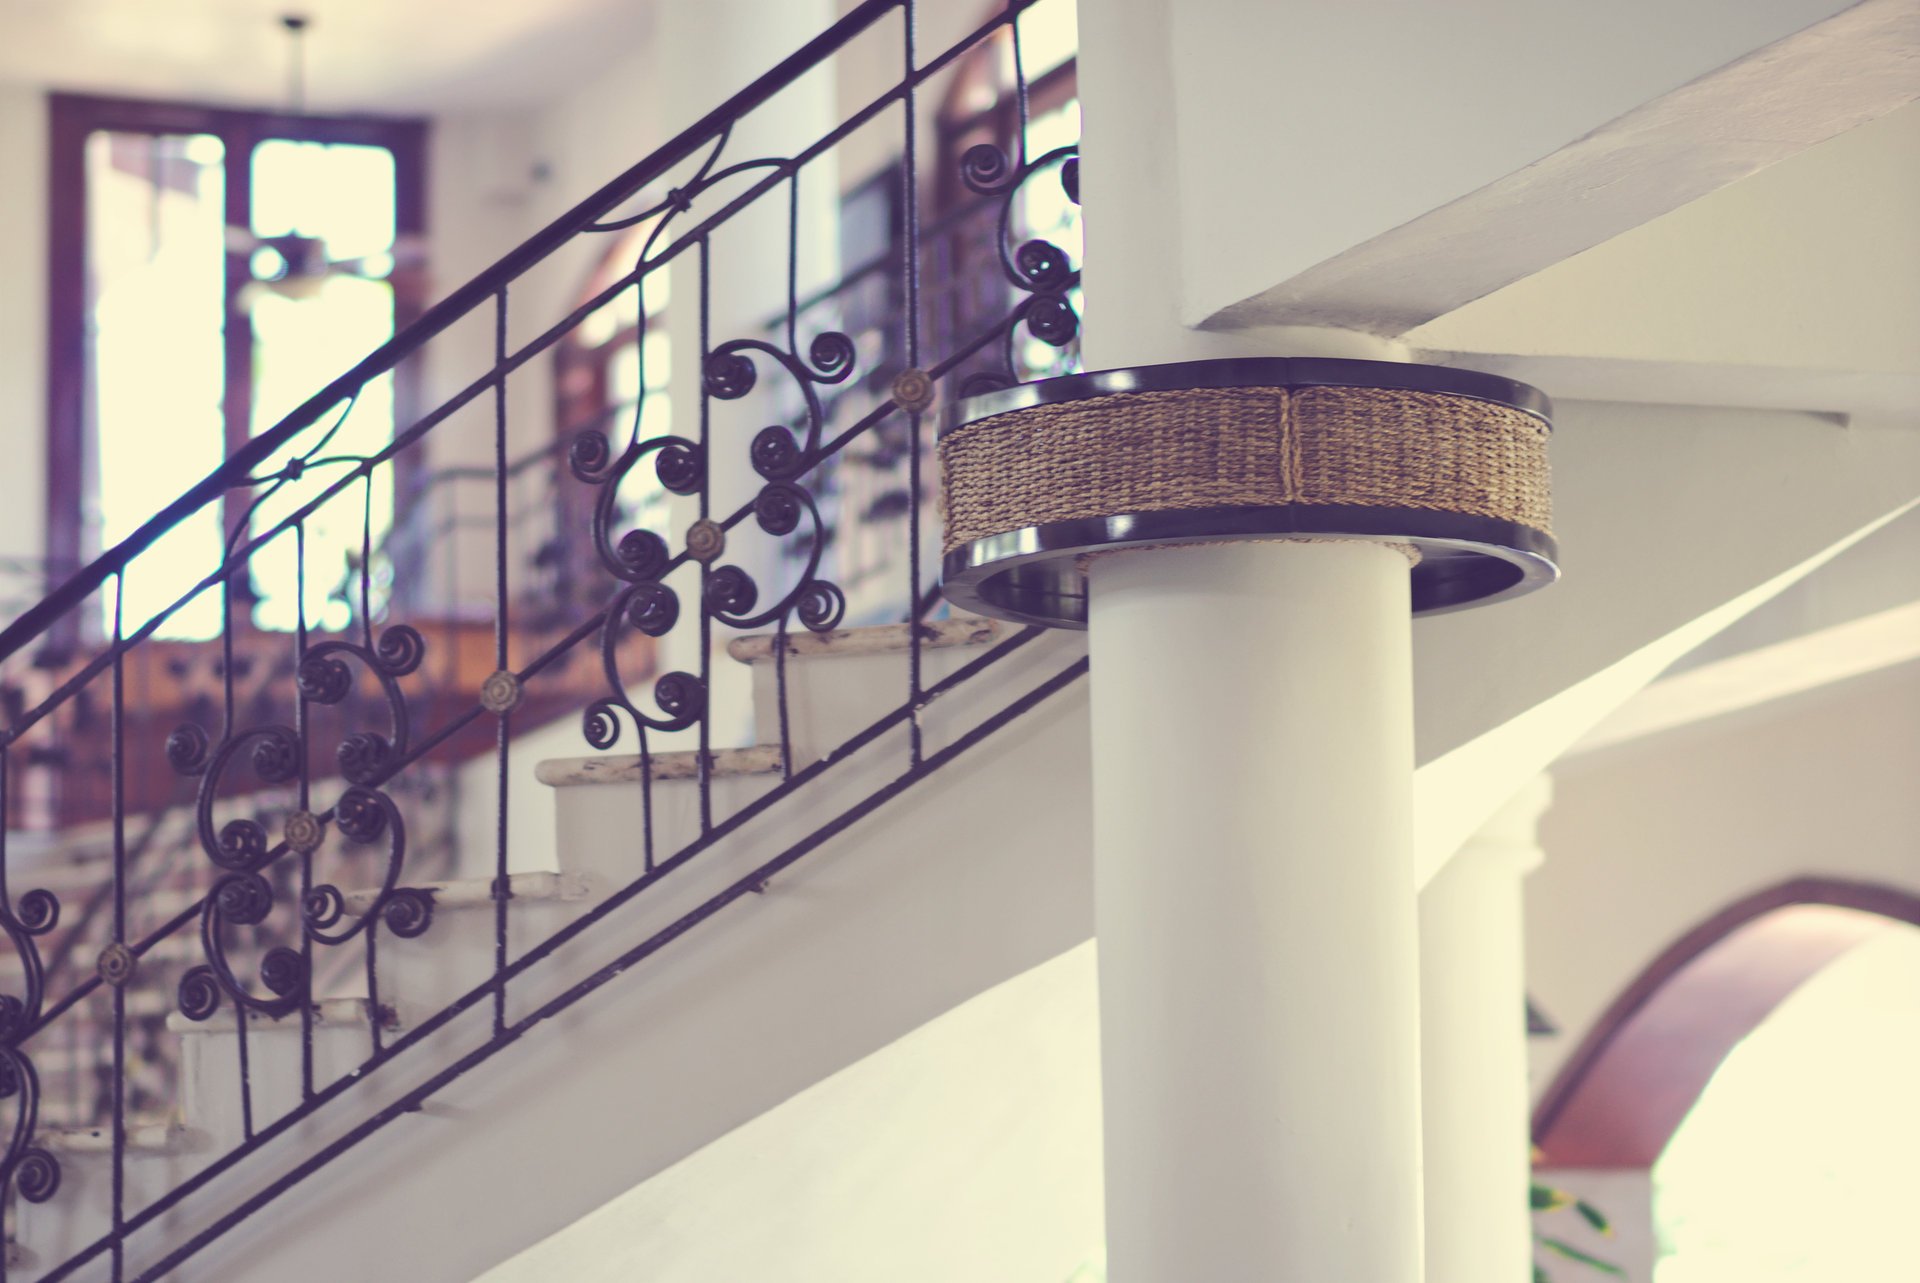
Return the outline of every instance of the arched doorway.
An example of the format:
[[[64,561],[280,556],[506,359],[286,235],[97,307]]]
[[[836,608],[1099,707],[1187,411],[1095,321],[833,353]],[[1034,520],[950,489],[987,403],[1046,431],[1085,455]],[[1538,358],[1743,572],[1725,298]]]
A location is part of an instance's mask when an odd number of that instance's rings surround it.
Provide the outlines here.
[[[1651,1278],[1658,1235],[1674,1253],[1661,1259],[1659,1283],[1727,1278],[1795,1280],[1905,1247],[1874,1243],[1845,1203],[1821,1211],[1821,1190],[1877,1188],[1886,1145],[1908,1148],[1890,1133],[1920,1135],[1920,1110],[1894,1109],[1909,1093],[1886,1078],[1920,1066],[1920,897],[1884,886],[1811,878],[1780,884],[1733,904],[1679,938],[1644,970],[1594,1025],[1538,1103],[1534,1131],[1545,1169],[1581,1174],[1573,1184],[1626,1226],[1622,1241],[1587,1245],[1626,1266],[1632,1279]]]
[[[1810,878],[1780,884],[1731,905],[1679,938],[1637,977],[1594,1025],[1541,1098],[1534,1117],[1534,1141],[1550,1167],[1645,1168],[1656,1160],[1727,1054],[1792,992],[1837,957],[1897,923],[1920,925],[1920,896],[1869,884]]]

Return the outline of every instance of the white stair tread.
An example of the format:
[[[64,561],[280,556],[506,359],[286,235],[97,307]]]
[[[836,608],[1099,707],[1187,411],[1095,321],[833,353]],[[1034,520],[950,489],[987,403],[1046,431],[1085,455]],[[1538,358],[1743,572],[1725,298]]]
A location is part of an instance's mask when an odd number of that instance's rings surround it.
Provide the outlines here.
[[[852,656],[904,650],[911,646],[914,626],[901,623],[815,633],[804,629],[787,632],[785,649],[788,656]],[[933,649],[988,644],[1010,632],[1008,626],[996,620],[975,616],[966,616],[919,624],[922,648]],[[738,637],[728,643],[728,653],[739,662],[756,663],[774,659],[779,634],[767,633]]]
[[[142,1154],[181,1154],[197,1152],[206,1146],[208,1137],[203,1133],[171,1120],[136,1120],[129,1120],[126,1131],[127,1152]],[[33,1143],[57,1155],[111,1154],[113,1149],[113,1131],[110,1122],[87,1126],[71,1125],[41,1126],[36,1130]]]
[[[369,1022],[369,1000],[364,997],[323,998],[312,1005],[316,1027],[336,1027],[349,1026],[365,1029]],[[192,1021],[177,1010],[168,1016],[168,1030],[178,1033],[233,1033],[238,1026],[232,1002],[223,1000],[222,1006],[204,1021]],[[286,1015],[271,1019],[252,1011],[247,1014],[248,1034],[289,1031],[297,1034],[302,1028],[300,1012],[296,1010]],[[383,1014],[382,1029],[398,1028],[398,1021],[390,1009]]]
[[[531,872],[509,875],[510,900],[529,901],[576,901],[591,898],[596,890],[592,879],[579,873],[557,872]],[[493,879],[481,878],[414,884],[408,888],[431,893],[435,910],[493,905]],[[376,888],[345,892],[345,908],[350,915],[359,916],[369,910],[380,893]]]
[[[636,754],[611,754],[585,757],[552,759],[539,763],[534,774],[541,783],[558,786],[638,783],[642,777],[640,756]],[[783,763],[779,745],[758,745],[744,748],[711,750],[711,777],[746,776],[778,773]],[[649,775],[653,781],[698,779],[699,773],[699,751],[651,754]]]

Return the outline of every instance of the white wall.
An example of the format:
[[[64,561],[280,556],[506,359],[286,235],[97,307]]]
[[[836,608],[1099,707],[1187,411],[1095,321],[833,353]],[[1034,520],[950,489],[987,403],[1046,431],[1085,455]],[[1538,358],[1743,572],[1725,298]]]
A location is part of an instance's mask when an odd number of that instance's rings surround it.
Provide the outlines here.
[[[1408,334],[1410,342],[1436,349],[1835,370],[1920,373],[1920,200],[1920,103],[1858,127],[1448,314]]]
[[[46,258],[47,128],[45,97],[37,88],[0,84],[0,167],[9,177],[0,196],[0,443],[6,463],[0,470],[0,556],[37,556],[42,553],[45,509]]]
[[[479,1283],[621,1283],[641,1277],[653,1283],[898,1283],[1063,1283],[1104,1244],[1100,1076],[1093,948],[1088,944],[982,994],[744,1125],[483,1276]]]
[[[1484,0],[1443,6],[1415,0],[1359,5],[1279,6],[1232,0],[1176,5],[1170,0],[1089,0],[1081,16],[1089,50],[1103,28],[1120,34],[1105,50],[1177,89],[1177,110],[1165,111],[1172,135],[1158,157],[1170,202],[1160,224],[1180,247],[1180,319],[1194,325],[1361,244],[1513,175],[1637,108],[1846,7],[1831,0],[1673,4],[1640,0],[1605,5]],[[1544,251],[1506,281],[1582,247],[1564,242],[1590,209],[1611,207],[1647,177],[1631,167],[1575,179],[1590,200],[1570,202],[1558,218],[1502,227],[1509,249],[1530,244]],[[1319,317],[1355,328],[1400,327],[1427,319],[1390,306],[1400,282],[1368,294],[1390,305],[1350,315],[1328,298],[1288,315],[1284,298],[1244,322],[1312,323]],[[1660,185],[1669,199],[1698,195],[1707,165],[1683,166]],[[1637,221],[1671,207],[1652,193]],[[1632,223],[1595,224],[1590,244]]]

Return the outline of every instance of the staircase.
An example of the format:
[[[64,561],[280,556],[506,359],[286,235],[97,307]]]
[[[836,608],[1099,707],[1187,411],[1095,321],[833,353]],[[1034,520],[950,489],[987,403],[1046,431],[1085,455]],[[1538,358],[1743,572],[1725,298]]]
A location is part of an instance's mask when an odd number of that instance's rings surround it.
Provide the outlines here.
[[[487,878],[414,886],[433,906],[426,932],[380,943],[381,1002],[329,997],[277,1018],[169,1018],[184,1069],[175,1112],[128,1123],[121,1158],[127,1206],[166,1208],[156,1219],[176,1252],[211,1234],[193,1277],[247,1279],[269,1250],[277,1270],[347,1270],[356,1277],[470,1277],[652,1175],[724,1132],[976,994],[1074,945],[1091,929],[1083,844],[1058,829],[1070,816],[1031,807],[1032,782],[1078,757],[1077,679],[1085,672],[1078,639],[959,619],[795,637],[744,636],[729,649],[754,671],[760,724],[778,728],[784,667],[788,739],[729,751],[650,754],[644,787],[639,756],[600,755],[542,762],[538,775],[557,793],[559,822],[549,870],[512,874],[502,902]],[[16,1276],[37,1279],[52,1261],[84,1252],[109,1232],[115,1144],[112,1126],[52,1132],[62,1185],[51,1201],[16,1201]],[[536,1161],[528,1135],[573,1158],[534,1181],[491,1181],[497,1216],[447,1190]],[[917,642],[930,698],[921,721],[922,765],[907,768],[911,727],[891,712]],[[179,1192],[222,1189],[242,1152],[252,1193],[222,1219],[205,1222]],[[608,839],[641,830],[648,810],[661,849],[681,852],[635,882],[636,845]],[[380,1092],[380,1108],[342,1129],[321,1108],[347,1090]],[[1023,819],[1024,840],[982,832],[967,816],[982,804]],[[496,1028],[492,996],[503,908],[511,1001]],[[310,1237],[287,1230],[307,1218],[274,1212],[316,1200],[336,1210]],[[824,1013],[808,994],[869,990],[855,1010]],[[365,914],[382,898],[373,888],[345,892],[346,913]],[[366,1156],[335,1171],[312,1158],[358,1149]],[[357,1081],[371,1061],[398,1091]],[[733,929],[689,930],[723,912]],[[657,951],[673,958],[670,970],[643,966]],[[961,834],[940,852],[926,833]]]
[[[1009,28],[1030,1],[1016,0],[949,48],[919,53],[904,0],[870,0],[450,296],[0,630],[0,927],[12,946],[0,969],[0,1099],[12,1122],[0,1167],[8,1279],[147,1279],[321,1272],[468,1279],[740,1122],[963,999],[1085,938],[1085,919],[1036,902],[1028,930],[970,927],[924,966],[904,965],[846,1029],[806,1015],[801,979],[846,989],[938,939],[918,878],[954,905],[1015,847],[902,865],[899,824],[957,833],[1000,775],[1011,821],[1027,781],[982,749],[1062,736],[1058,713],[1086,663],[1075,642],[942,614],[929,566],[928,462],[934,403],[1022,378],[1035,343],[1073,359],[1078,271],[1058,246],[1014,239],[1016,204],[1041,180],[1075,194],[1073,148],[1029,154],[1022,119],[968,151],[947,209],[925,213],[914,136],[941,76],[984,45],[1019,56]],[[702,339],[675,433],[641,432],[641,400],[559,442],[510,395],[584,319],[693,264],[701,284],[679,326]],[[902,138],[896,237],[837,287],[797,295],[798,187],[810,164],[864,124]],[[366,542],[334,597],[352,608],[344,629],[262,627],[251,610],[262,575],[299,575],[310,521],[360,522],[376,478],[397,475],[415,476],[405,536]],[[780,97],[864,35],[893,31],[900,77],[828,135],[753,158]],[[491,331],[491,358],[377,453],[351,456],[332,443],[365,385]],[[121,598],[170,530],[237,491],[256,499],[198,585],[153,617],[129,617]],[[603,1160],[567,1164],[485,1218],[462,1212],[444,1230],[472,1248],[409,1257],[435,1196],[531,1158],[527,1129],[580,1137]],[[520,284],[565,248],[630,244],[634,265],[563,317],[529,315]],[[786,243],[789,269],[757,302],[709,303],[706,280],[735,220]],[[651,1084],[622,1142],[594,1144],[619,1078]],[[454,559],[491,569],[490,620],[453,608]],[[207,596],[222,606],[212,641],[169,640],[168,619]],[[743,1040],[784,988],[779,1018],[798,1024],[779,1059]],[[492,492],[441,523],[442,476]],[[301,1243],[283,1229],[323,1202],[337,1208]],[[702,924],[721,913],[760,924],[722,942]],[[879,880],[857,899],[827,893],[835,876]],[[536,1109],[479,1105],[504,1088]],[[472,1109],[500,1126],[442,1127]]]
[[[1026,89],[1009,26],[1033,0],[1012,0],[948,49],[917,51],[908,0],[863,0],[843,19],[449,297],[0,631],[0,674],[14,690],[1,739],[0,920],[14,960],[0,971],[0,1180],[7,1280],[471,1279],[961,1004],[1085,945],[1093,932],[1083,640],[946,611],[932,566],[931,436],[955,402],[1032,373],[1024,349],[1077,350],[1079,267],[1055,244],[1010,234],[1021,196],[1046,182],[1079,200],[1076,148],[1029,152],[1023,114],[944,177],[963,204],[932,218],[917,143],[932,92],[968,52],[999,42]],[[1674,657],[1809,570],[1920,490],[1920,454],[1908,434],[1838,433],[1815,416],[1590,407],[1562,416],[1560,507],[1568,586],[1500,611],[1424,622],[1418,634],[1420,869],[1427,878],[1492,807]],[[638,297],[662,271],[692,274],[698,351],[674,390],[675,430],[642,434],[643,405],[559,443],[517,419],[511,391],[598,309]],[[478,529],[434,529],[389,558],[369,540],[343,593],[356,607],[346,630],[259,628],[241,590],[252,574],[296,573],[307,520],[359,512],[372,477],[448,455],[477,458],[493,507]],[[186,599],[222,599],[215,682],[161,734],[131,677],[156,661],[164,618],[124,618],[118,591],[170,529],[237,490],[274,499],[275,522],[240,528]],[[860,128],[895,130],[902,233],[856,272],[868,302],[886,277],[894,311],[797,289],[799,179]],[[739,143],[797,84],[872,32],[899,51],[898,78],[824,136],[760,154]],[[363,387],[432,352],[470,353],[476,333],[491,340],[477,372],[373,455],[338,457],[328,447]],[[726,317],[705,301],[723,229],[749,221],[787,248],[765,309]],[[567,250],[631,237],[634,266],[563,315],[524,315],[522,279]],[[41,804],[36,763],[84,742],[107,783],[85,823]],[[489,573],[490,619],[462,616],[421,588],[455,552]],[[167,824],[190,869],[159,886],[140,862],[138,832]],[[545,469],[541,515],[514,509],[514,480]],[[235,690],[235,660],[268,653],[259,690]],[[1795,523],[1768,521],[1781,475],[1794,477]],[[100,633],[53,665],[32,659],[96,622]],[[170,819],[150,769],[163,765],[182,793]],[[928,247],[952,231],[937,259],[987,280],[937,278]],[[1655,519],[1623,522],[1620,494],[1637,493]],[[32,816],[45,852],[31,860],[20,836]],[[528,580],[565,585],[530,607]]]

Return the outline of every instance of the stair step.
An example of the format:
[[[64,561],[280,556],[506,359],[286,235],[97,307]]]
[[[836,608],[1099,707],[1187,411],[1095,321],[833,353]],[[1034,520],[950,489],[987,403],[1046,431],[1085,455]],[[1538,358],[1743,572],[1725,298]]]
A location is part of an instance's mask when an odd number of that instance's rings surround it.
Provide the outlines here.
[[[509,875],[509,899],[513,901],[567,902],[589,899],[596,894],[592,879],[580,874],[564,872],[531,872]],[[494,903],[492,878],[480,878],[415,884],[405,888],[430,893],[435,910],[489,907]],[[380,894],[378,888],[347,891],[344,896],[346,914],[358,917],[370,909]]]
[[[204,1133],[171,1120],[151,1120],[131,1120],[126,1127],[126,1147],[129,1154],[172,1155],[202,1152],[209,1141]],[[59,1156],[92,1154],[109,1155],[113,1152],[113,1131],[110,1122],[94,1125],[71,1125],[41,1126],[35,1131],[34,1143]]]
[[[596,756],[550,759],[537,765],[535,775],[540,782],[555,787],[565,786],[638,783],[642,778],[640,755],[634,754],[609,754]],[[743,748],[710,751],[710,777],[737,777],[777,774],[783,766],[779,745],[759,745]],[[650,758],[650,777],[653,781],[698,779],[699,775],[699,751],[653,753]]]
[[[369,1025],[369,1000],[363,997],[324,998],[312,1005],[316,1027],[353,1027],[364,1029]],[[236,1032],[237,1020],[231,1003],[223,1002],[222,1006],[206,1020],[194,1021],[177,1011],[167,1017],[169,1031],[183,1034]],[[297,1033],[303,1028],[298,1010],[272,1019],[250,1011],[247,1017],[248,1034],[287,1031]],[[399,1022],[394,1012],[389,1008],[383,1012],[381,1027],[390,1030],[399,1028]]]
[[[914,625],[902,623],[815,633],[803,630],[786,633],[785,649],[787,656],[854,656],[906,650],[912,643]],[[922,649],[937,649],[988,644],[1010,633],[1010,626],[995,620],[973,615],[919,624]],[[738,637],[728,643],[728,653],[737,661],[752,664],[774,659],[780,634],[766,633]]]

